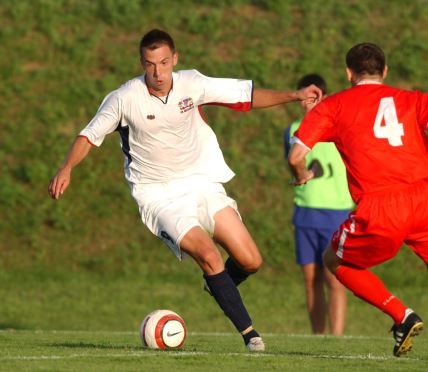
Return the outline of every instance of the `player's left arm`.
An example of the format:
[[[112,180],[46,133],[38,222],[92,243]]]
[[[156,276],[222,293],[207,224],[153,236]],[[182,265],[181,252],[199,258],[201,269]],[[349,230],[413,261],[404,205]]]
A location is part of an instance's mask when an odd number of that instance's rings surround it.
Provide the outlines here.
[[[288,158],[288,163],[294,179],[291,183],[294,185],[300,185],[304,184],[314,177],[314,171],[306,168],[306,156],[317,142],[329,142],[333,140],[335,134],[334,117],[336,110],[336,100],[332,97],[328,97],[317,105],[306,114],[299,127],[291,140],[292,146]]]
[[[319,102],[322,96],[322,93],[320,89],[314,85],[313,85],[294,91],[282,91],[263,89],[254,89],[252,107],[255,108],[265,108],[296,101],[300,101]]]
[[[247,111],[253,108],[265,108],[296,101],[302,101],[317,102],[321,100],[322,94],[321,90],[314,85],[294,91],[282,91],[266,89],[254,89],[252,81],[248,80],[208,77],[195,70],[191,72],[194,83],[202,92],[199,104],[216,105],[223,106],[240,111]]]
[[[299,141],[295,141],[290,150],[288,157],[288,163],[292,174],[294,178],[291,182],[292,185],[297,186],[306,184],[310,180],[314,177],[314,172],[311,170],[306,168],[306,155],[310,152],[310,148],[309,148]]]

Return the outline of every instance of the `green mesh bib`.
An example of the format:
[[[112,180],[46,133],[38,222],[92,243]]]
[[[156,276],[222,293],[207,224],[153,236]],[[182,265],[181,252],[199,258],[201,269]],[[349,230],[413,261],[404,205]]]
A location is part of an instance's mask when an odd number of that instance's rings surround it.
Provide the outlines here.
[[[315,167],[315,178],[308,182],[306,185],[295,187],[295,196],[294,200],[295,204],[302,207],[328,209],[336,210],[353,209],[354,205],[348,190],[346,175],[346,169],[338,151],[333,143],[323,143],[321,142],[316,144],[306,157],[306,163],[308,167]],[[298,120],[291,124],[290,133],[290,138],[292,137],[302,121]]]

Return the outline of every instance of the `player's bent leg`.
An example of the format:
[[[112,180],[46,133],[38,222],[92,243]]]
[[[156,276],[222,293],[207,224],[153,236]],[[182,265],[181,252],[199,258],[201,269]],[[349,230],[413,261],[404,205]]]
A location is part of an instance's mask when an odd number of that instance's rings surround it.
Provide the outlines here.
[[[235,262],[245,271],[250,272],[256,272],[262,264],[262,257],[255,243],[247,229],[237,213],[232,207],[225,207],[216,213],[214,218],[215,222],[214,234],[213,236],[216,241],[233,257]]]
[[[226,268],[233,281],[238,285],[259,269],[262,264],[262,257],[254,241],[236,211],[230,207],[226,207],[217,212],[214,218],[215,222],[214,235],[214,239],[228,252],[230,256],[226,262]]]
[[[379,278],[369,270],[356,268],[342,264],[336,271],[336,277],[343,285],[354,293],[358,297],[371,304],[390,316],[396,324],[400,323],[404,317],[406,308],[397,298],[390,293]]]
[[[243,337],[249,351],[264,351],[264,345],[258,333],[253,329],[251,319],[244,305],[238,289],[228,274],[224,269],[222,258],[214,243],[205,231],[198,227],[194,227],[183,237],[180,243],[180,248],[194,259],[201,268],[204,273],[204,278],[211,293],[215,300]]]
[[[210,292],[227,317],[231,320],[235,327],[240,332],[249,351],[264,351],[264,344],[258,333],[253,328],[251,319],[246,309],[239,292],[236,286],[226,271],[223,271],[215,275],[204,275],[205,280],[209,288]]]
[[[381,280],[369,270],[352,266],[342,261],[335,253],[330,242],[323,256],[325,266],[330,270],[343,285],[354,293],[354,295],[376,307],[390,316],[394,320],[395,324],[399,324],[404,318],[406,307],[394,296],[388,291]]]
[[[189,230],[180,241],[180,246],[181,250],[191,256],[197,263],[206,275],[214,275],[224,270],[224,264],[220,253],[212,240],[204,230],[196,226]]]
[[[421,319],[416,315],[408,318],[409,311],[413,313],[409,308],[408,310],[402,302],[390,293],[379,278],[367,269],[360,269],[342,264],[336,271],[336,276],[338,280],[354,293],[358,297],[376,307],[391,317],[394,321],[394,325],[392,329],[394,338],[396,342],[393,352],[395,356],[399,356],[411,349],[414,335],[415,336],[424,328]]]
[[[329,289],[329,298],[328,311],[329,315],[330,329],[332,334],[338,336],[343,334],[345,326],[347,304],[346,289],[336,278],[331,272],[324,268],[325,283],[326,282]]]
[[[411,350],[413,343],[413,339],[423,328],[423,323],[420,317],[411,310],[406,307],[402,302],[388,291],[381,280],[374,274],[367,269],[355,267],[345,263],[336,257],[330,244],[323,257],[326,266],[346,288],[350,290],[358,297],[381,310],[392,318],[394,322],[392,329],[395,344],[393,350],[393,354],[398,357]]]

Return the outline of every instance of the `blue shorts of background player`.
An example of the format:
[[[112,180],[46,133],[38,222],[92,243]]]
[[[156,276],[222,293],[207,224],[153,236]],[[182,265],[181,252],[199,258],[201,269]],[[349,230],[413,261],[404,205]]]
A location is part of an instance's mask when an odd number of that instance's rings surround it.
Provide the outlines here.
[[[295,227],[296,262],[300,265],[304,265],[314,263],[323,267],[322,254],[331,238],[333,234],[340,225],[348,216],[350,210],[335,210],[311,208],[306,208],[295,205],[292,223]]]
[[[296,262],[300,265],[304,265],[312,263],[323,266],[322,255],[332,235],[336,229],[301,227],[295,227]]]

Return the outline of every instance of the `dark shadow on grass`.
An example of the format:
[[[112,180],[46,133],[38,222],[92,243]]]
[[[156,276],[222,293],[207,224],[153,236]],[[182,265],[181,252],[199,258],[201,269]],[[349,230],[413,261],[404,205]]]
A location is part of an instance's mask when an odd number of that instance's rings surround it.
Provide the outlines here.
[[[150,349],[142,346],[122,345],[118,345],[103,343],[76,342],[63,342],[59,343],[50,343],[45,346],[59,348],[84,349],[89,349],[112,350],[117,350],[140,351],[146,351],[164,353],[171,352],[175,352],[173,353],[185,351],[181,349],[169,349],[165,350],[155,349]],[[186,351],[190,351],[187,348]]]
[[[77,342],[62,342],[60,343],[51,343],[46,346],[53,347],[59,347],[76,349],[80,348],[85,349],[97,349],[118,350],[140,350],[143,348],[139,346],[118,345],[103,343],[99,343]]]
[[[281,351],[278,350],[274,351],[268,351],[263,353],[266,355],[273,356],[277,356],[281,355],[282,356],[297,357],[318,358],[323,358],[325,357],[319,355],[319,353],[314,352],[314,353],[302,351],[285,351],[287,350]],[[330,349],[330,352],[325,350],[324,355],[331,355],[332,358],[337,357],[337,354],[332,354]]]
[[[0,323],[0,330],[28,330],[28,327],[26,327],[20,324],[16,323]]]

